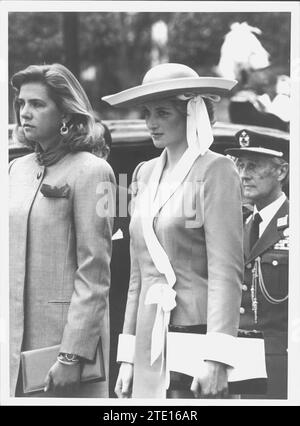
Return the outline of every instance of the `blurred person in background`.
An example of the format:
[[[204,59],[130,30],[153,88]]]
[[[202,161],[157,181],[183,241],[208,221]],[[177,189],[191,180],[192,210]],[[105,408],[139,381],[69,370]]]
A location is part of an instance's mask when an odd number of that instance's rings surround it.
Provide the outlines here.
[[[244,229],[244,245],[245,271],[242,296],[240,323],[240,328],[250,330],[256,329],[264,332],[268,383],[268,391],[266,395],[254,395],[258,399],[262,398],[281,399],[287,398],[287,360],[288,326],[288,268],[289,246],[289,202],[282,188],[287,184],[289,165],[289,141],[281,136],[263,134],[244,129],[236,134],[236,147],[227,149],[226,153],[237,158],[237,165],[243,185],[244,196],[254,204],[253,212],[246,221]],[[244,398],[254,398],[249,395]]]
[[[227,367],[231,364],[233,352],[232,343],[237,333],[243,271],[241,194],[240,180],[232,160],[208,150],[213,140],[211,125],[214,119],[211,97],[229,92],[235,82],[213,78],[200,78],[196,72],[185,65],[168,63],[155,66],[146,73],[142,85],[102,98],[109,103],[117,106],[142,105],[147,126],[156,147],[163,148],[162,156],[138,165],[132,178],[133,212],[130,225],[131,247],[131,272],[123,332],[119,337],[117,361],[121,364],[115,390],[119,398],[176,398],[228,397]],[[165,359],[167,328],[187,331],[205,329],[213,349],[204,364],[204,374],[195,375],[189,388],[181,391],[173,387],[182,377],[172,372],[170,389],[168,385],[168,374]],[[191,193],[191,187],[197,189]]]
[[[117,377],[119,367],[116,362],[118,340],[118,336],[122,328],[123,323],[124,301],[126,297],[128,289],[123,278],[129,276],[130,261],[129,252],[129,223],[130,219],[127,208],[128,192],[127,188],[121,185],[117,185],[116,190],[116,211],[113,230],[113,244],[111,262],[111,282],[109,295],[110,329],[110,357],[109,380],[109,395],[115,398],[114,387]],[[102,123],[105,130],[104,133],[105,146],[100,139],[98,146],[93,149],[92,153],[110,162],[113,157],[112,148],[112,137],[109,129],[107,125]],[[124,212],[118,203],[121,201],[122,205],[126,204],[126,211]]]
[[[247,78],[247,74],[255,70],[264,69],[270,65],[269,58],[269,53],[264,48],[256,35],[261,35],[261,30],[258,28],[250,26],[247,22],[240,23],[236,22],[231,24],[230,31],[226,34],[220,50],[220,59],[216,69],[217,74],[225,78],[233,79],[237,79],[241,85],[245,84]]]
[[[112,139],[112,137],[108,126],[100,121],[99,119],[96,119],[96,122],[101,123],[101,124],[103,128],[103,137],[102,137],[98,139],[98,143],[97,145],[96,143],[91,152],[95,155],[108,161],[111,153]]]
[[[17,122],[13,137],[34,149],[35,152],[10,162],[10,380],[11,396],[49,397],[53,396],[76,397],[108,397],[109,325],[108,296],[110,281],[110,264],[113,221],[110,209],[105,210],[100,202],[101,183],[112,188],[109,200],[113,200],[115,180],[113,172],[109,164],[91,153],[104,143],[104,127],[95,121],[90,103],[79,82],[67,68],[60,64],[44,65],[32,65],[12,76],[12,85],[16,92],[15,107]],[[45,378],[45,391],[28,394],[23,393],[22,370],[20,360],[21,352],[50,347],[60,344],[60,353]],[[104,360],[106,380],[95,383],[80,383],[82,369],[85,362],[94,360],[100,348],[100,337]]]
[[[290,112],[289,77],[282,75],[277,77],[271,66],[265,69],[253,71],[248,74],[247,81],[244,87],[231,98],[229,106],[229,112],[230,118],[233,123],[249,124],[259,126],[268,127],[285,131],[289,131]]]
[[[256,35],[262,35],[261,29],[251,26],[246,22],[240,23],[236,22],[231,25],[230,32],[226,34],[225,39],[221,48],[220,59],[216,69],[217,74],[222,77],[236,79],[239,83],[229,105],[229,112],[230,118],[233,123],[241,123],[274,128],[287,131],[289,127],[290,115],[290,98],[289,77],[285,75],[277,75],[273,65],[270,62],[269,54],[264,48]]]

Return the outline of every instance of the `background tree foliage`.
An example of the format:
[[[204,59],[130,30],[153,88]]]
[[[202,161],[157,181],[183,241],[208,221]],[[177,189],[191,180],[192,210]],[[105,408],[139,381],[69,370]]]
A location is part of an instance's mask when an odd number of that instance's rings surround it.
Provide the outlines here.
[[[151,36],[151,25],[157,21],[162,20],[168,25],[168,42],[167,51],[170,61],[184,63],[208,75],[214,75],[214,66],[218,63],[222,42],[232,23],[246,21],[251,25],[256,26],[262,30],[261,42],[271,55],[271,59],[282,72],[289,73],[290,35],[290,14],[273,12],[267,13],[230,13],[226,12],[204,13],[161,13],[157,12],[139,13],[99,12],[73,13],[73,20],[66,20],[66,15],[72,14],[59,12],[14,12],[9,14],[9,76],[31,64],[37,64],[58,62],[68,65],[80,79],[80,72],[94,66],[95,78],[82,81],[94,108],[109,118],[110,112],[100,100],[102,96],[140,83],[141,77],[150,66]]]
[[[271,60],[275,67],[281,67],[287,74],[289,70],[290,44],[290,13],[280,13],[276,12],[266,13],[229,13],[175,13],[169,23],[169,54],[171,60],[185,63],[193,67],[210,69],[219,62],[220,50],[225,36],[233,22],[246,22],[250,25],[261,29],[262,35],[258,37],[266,50],[270,53]]]
[[[51,63],[64,60],[64,54],[62,32],[62,14],[54,12],[48,13],[34,12],[36,13],[9,13],[9,71],[10,75],[30,64],[34,64]]]

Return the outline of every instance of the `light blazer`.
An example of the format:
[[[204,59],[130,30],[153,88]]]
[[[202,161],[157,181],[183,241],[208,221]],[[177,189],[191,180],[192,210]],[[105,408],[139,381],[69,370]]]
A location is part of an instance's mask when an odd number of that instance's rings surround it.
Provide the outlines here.
[[[213,332],[236,335],[239,321],[239,312],[243,274],[242,219],[241,187],[239,177],[232,160],[208,150],[206,154],[197,158],[187,176],[161,208],[154,222],[154,229],[160,243],[168,255],[176,276],[175,290],[177,294],[176,299],[177,305],[171,313],[171,324],[184,325],[207,324],[208,332]],[[143,235],[140,216],[136,211],[144,206],[140,206],[134,210],[130,226],[131,242],[131,273],[123,333],[136,336],[135,343],[133,397],[156,397],[160,398],[165,396],[165,383],[160,373],[161,357],[150,367],[151,336],[157,305],[145,305],[145,296],[148,290],[153,284],[162,282],[163,277],[156,269],[147,249]],[[139,202],[139,191],[143,192],[143,186],[148,182],[157,159],[153,159],[136,168],[133,178],[133,191],[136,195],[135,200],[137,207]]]
[[[108,211],[103,209],[105,198],[101,183],[115,184],[114,174],[107,162],[87,152],[69,153],[55,164],[46,168],[37,164],[34,153],[13,161],[10,167],[10,376],[11,394],[14,396],[20,364],[20,351],[34,349],[60,344],[62,352],[74,353],[90,360],[94,358],[100,336],[102,340],[106,365],[106,373],[108,377],[109,324],[108,317],[108,294],[110,282],[110,274],[111,240],[113,220]],[[107,381],[90,385],[82,385],[82,392],[77,395],[107,397]],[[59,189],[65,186],[67,195],[63,196],[60,190],[48,193],[43,190],[43,183]]]

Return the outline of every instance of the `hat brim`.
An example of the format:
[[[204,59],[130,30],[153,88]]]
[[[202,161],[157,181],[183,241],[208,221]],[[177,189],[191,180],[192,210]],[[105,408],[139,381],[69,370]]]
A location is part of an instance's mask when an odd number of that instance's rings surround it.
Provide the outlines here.
[[[212,95],[223,96],[229,93],[232,88],[237,84],[237,80],[232,80],[215,77],[200,77],[196,78],[192,77],[182,78],[158,81],[137,86],[120,92],[115,94],[103,97],[102,100],[108,103],[112,106],[127,107],[144,103],[148,101],[160,99],[181,94],[189,94],[191,93],[206,96]]]
[[[252,154],[250,153],[257,154],[261,154],[270,156],[274,157],[283,158],[285,157],[285,153],[261,147],[244,147],[242,148],[229,148],[225,150],[225,154],[227,154],[236,157],[240,157],[245,155],[246,154]]]

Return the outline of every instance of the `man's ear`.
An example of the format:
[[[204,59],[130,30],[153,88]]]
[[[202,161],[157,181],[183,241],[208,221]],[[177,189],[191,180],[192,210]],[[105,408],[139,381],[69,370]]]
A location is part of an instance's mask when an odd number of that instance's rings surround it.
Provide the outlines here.
[[[288,163],[284,163],[278,167],[278,181],[282,182],[286,177],[287,176],[289,171],[289,167]]]

